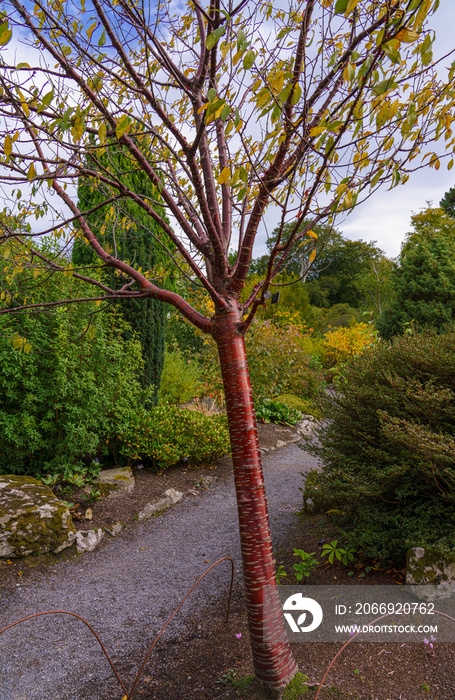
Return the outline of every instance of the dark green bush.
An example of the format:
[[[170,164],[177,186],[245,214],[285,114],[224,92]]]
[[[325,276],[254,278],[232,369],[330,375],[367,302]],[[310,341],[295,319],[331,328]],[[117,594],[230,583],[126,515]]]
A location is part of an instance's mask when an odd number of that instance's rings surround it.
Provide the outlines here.
[[[438,335],[428,332],[397,338],[391,343],[379,343],[348,363],[345,375],[336,394],[326,400],[325,414],[327,421],[318,432],[319,445],[313,444],[312,452],[321,458],[323,471],[318,481],[306,487],[305,498],[312,497],[327,510],[331,510],[348,542],[368,556],[402,560],[408,547],[429,544],[455,547],[455,404],[455,332]]]
[[[208,416],[200,412],[169,405],[161,405],[149,410],[140,408],[131,415],[129,425],[121,432],[112,436],[110,442],[112,451],[117,455],[117,459],[125,461],[130,464],[138,460],[143,461],[148,468],[160,472],[181,461],[187,462],[188,466],[209,465],[214,463],[217,458],[230,451],[230,444],[226,418],[223,414]]]
[[[0,315],[0,473],[29,474],[35,476],[50,473],[57,474],[82,461],[86,463],[99,453],[108,435],[125,425],[131,410],[147,396],[137,380],[142,368],[140,344],[134,340],[127,342],[121,338],[127,327],[120,316],[99,308],[93,301],[65,306],[52,307],[35,314]],[[36,303],[93,295],[93,287],[79,284],[72,276],[56,275],[41,281],[34,293]]]

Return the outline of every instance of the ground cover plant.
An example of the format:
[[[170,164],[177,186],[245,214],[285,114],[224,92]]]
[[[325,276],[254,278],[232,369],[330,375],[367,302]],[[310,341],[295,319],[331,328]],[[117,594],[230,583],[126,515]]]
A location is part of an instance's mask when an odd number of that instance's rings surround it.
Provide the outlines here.
[[[430,545],[441,549],[454,547],[455,505],[455,359],[453,351],[455,333],[440,333],[428,331],[395,338],[392,343],[378,343],[347,363],[338,390],[325,400],[325,422],[318,431],[319,445],[313,445],[312,450],[322,460],[323,474],[309,473],[304,498],[311,498],[320,510],[327,511],[338,524],[348,543],[365,556],[402,562],[409,547]]]
[[[16,267],[43,267],[91,280],[96,289],[91,300],[152,298],[170,304],[217,343],[231,442],[251,646],[256,678],[270,688],[285,688],[298,671],[285,635],[274,577],[274,563],[244,339],[293,245],[315,239],[312,224],[334,225],[337,214],[345,214],[383,185],[394,186],[405,181],[424,156],[431,167],[440,168],[439,156],[425,146],[440,137],[451,153],[455,138],[450,126],[454,107],[453,68],[438,77],[432,54],[433,35],[426,22],[438,5],[438,0],[384,1],[311,0],[284,8],[281,3],[241,2],[236,6],[212,0],[203,7],[195,0],[182,10],[173,3],[149,6],[115,0],[70,2],[36,0],[32,9],[16,0],[4,0],[0,37],[2,58],[0,136],[3,150],[0,183],[15,190],[18,207],[2,216],[5,240],[22,243],[22,258],[15,257]],[[181,294],[167,290],[161,269],[147,270],[107,248],[90,223],[90,210],[82,211],[73,195],[82,179],[105,190],[105,200],[98,205],[109,218],[112,201],[132,199],[165,233],[176,248],[166,252],[181,268],[181,274],[205,289],[214,304],[212,315],[200,314]],[[110,286],[97,281],[89,272],[61,266],[35,249],[34,239],[46,229],[61,237],[73,222],[97,255],[97,265],[118,272]],[[245,301],[241,300],[258,232],[272,207],[277,207],[280,229],[263,278]],[[127,153],[136,168],[144,172],[152,185],[151,198],[104,157],[106,150]],[[40,61],[16,64],[16,53],[7,47],[13,34],[18,55],[39,52]],[[0,313],[17,313],[7,282]],[[173,230],[156,208],[157,199],[175,223]],[[293,226],[285,243],[281,235],[289,222]],[[230,247],[238,252],[233,265],[228,257]],[[274,639],[264,642],[266,630],[274,629]],[[313,250],[307,259],[310,266],[318,251]],[[264,589],[272,592],[264,606]]]

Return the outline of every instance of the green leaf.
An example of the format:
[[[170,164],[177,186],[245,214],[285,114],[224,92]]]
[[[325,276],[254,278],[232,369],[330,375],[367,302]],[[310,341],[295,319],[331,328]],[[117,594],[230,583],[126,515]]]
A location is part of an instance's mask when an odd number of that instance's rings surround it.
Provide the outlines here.
[[[335,14],[344,14],[347,8],[349,1],[350,0],[337,0],[337,1],[335,5]]]
[[[252,67],[255,61],[256,55],[254,51],[250,49],[245,55],[243,59],[243,68],[246,70]]]
[[[215,88],[210,88],[208,91],[207,96],[207,100],[208,98],[209,102],[213,102],[213,101],[217,96],[217,92]]]
[[[389,91],[398,87],[398,84],[391,77],[385,80],[378,83],[372,88],[372,92],[376,95],[379,96]]]
[[[206,48],[209,50],[213,48],[216,44],[221,36],[225,33],[225,26],[224,26],[217,28],[213,33],[209,34],[206,40]]]
[[[128,115],[124,115],[117,125],[116,130],[116,134],[117,138],[121,138],[129,129],[130,125],[130,121]]]
[[[231,109],[229,105],[228,106],[226,103],[221,112],[220,117],[223,122],[225,122],[230,113]]]
[[[106,36],[105,29],[103,29],[103,31],[98,42],[98,46],[101,47],[106,43]]]

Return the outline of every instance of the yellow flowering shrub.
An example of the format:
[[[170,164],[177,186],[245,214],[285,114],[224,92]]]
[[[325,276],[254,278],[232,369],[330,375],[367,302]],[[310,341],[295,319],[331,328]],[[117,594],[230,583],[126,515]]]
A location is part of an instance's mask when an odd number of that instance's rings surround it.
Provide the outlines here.
[[[323,340],[323,359],[325,367],[332,367],[344,363],[350,358],[359,354],[367,347],[375,343],[377,339],[377,334],[374,328],[367,323],[354,323],[350,328],[343,327],[337,328],[326,333]]]

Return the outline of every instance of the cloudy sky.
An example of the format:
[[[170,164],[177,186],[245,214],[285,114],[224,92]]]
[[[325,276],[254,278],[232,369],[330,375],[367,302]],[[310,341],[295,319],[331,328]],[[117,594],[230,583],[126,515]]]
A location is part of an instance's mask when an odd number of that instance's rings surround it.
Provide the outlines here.
[[[407,183],[390,191],[381,191],[369,200],[355,209],[353,213],[339,225],[340,230],[351,239],[376,240],[378,245],[388,255],[394,257],[400,252],[400,246],[406,232],[410,230],[410,216],[425,207],[428,200],[438,207],[441,198],[450,187],[455,186],[455,169],[448,171],[445,163],[442,161],[440,171],[426,168],[412,175]],[[439,58],[455,48],[455,4],[453,0],[441,0],[440,7],[433,17],[431,23],[436,32],[434,51],[435,58]],[[455,60],[454,56],[442,65],[448,65]]]

